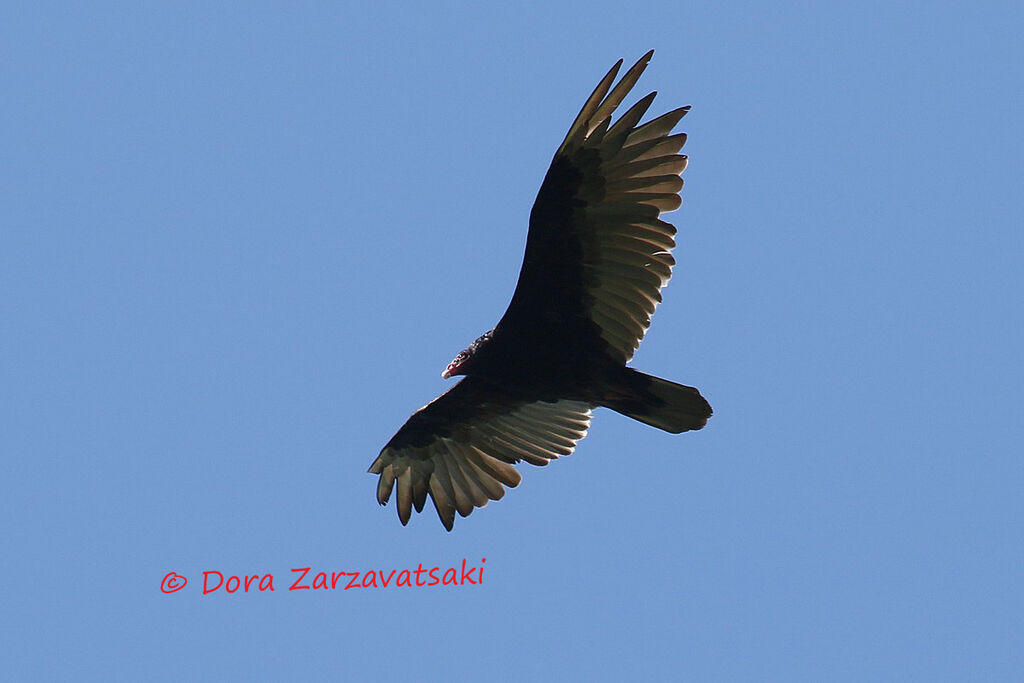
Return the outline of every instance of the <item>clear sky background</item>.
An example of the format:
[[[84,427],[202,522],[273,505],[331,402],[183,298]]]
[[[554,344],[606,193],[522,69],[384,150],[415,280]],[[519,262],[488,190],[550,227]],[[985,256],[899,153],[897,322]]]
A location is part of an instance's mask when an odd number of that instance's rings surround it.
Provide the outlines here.
[[[1019,680],[1024,670],[1024,364],[1022,11],[1018,3],[950,2],[650,3],[5,3],[0,12],[0,449],[2,666],[9,680],[315,680],[409,678],[420,680]],[[368,464],[411,412],[451,385],[438,376],[451,357],[500,318],[518,277],[529,209],[554,150],[592,87],[618,57],[631,63],[652,46],[657,52],[633,97],[658,89],[653,114],[693,104],[680,128],[691,134],[675,274],[634,366],[702,389],[716,413],[703,432],[671,436],[602,409],[575,455],[543,469],[522,465],[524,484],[445,532],[431,508],[402,528],[392,507],[378,508]],[[482,586],[289,592],[292,568],[347,572],[459,565],[463,559],[487,566]],[[203,571],[275,576],[275,592],[201,595]],[[159,584],[173,570],[190,584],[167,596]]]

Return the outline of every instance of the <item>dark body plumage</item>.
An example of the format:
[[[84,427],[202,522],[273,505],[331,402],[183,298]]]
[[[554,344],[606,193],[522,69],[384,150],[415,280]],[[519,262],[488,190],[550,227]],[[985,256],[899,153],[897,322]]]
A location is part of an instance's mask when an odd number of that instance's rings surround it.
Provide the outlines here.
[[[456,510],[463,516],[504,495],[504,486],[517,486],[521,477],[512,464],[524,460],[537,466],[571,453],[588,428],[592,407],[604,406],[672,433],[702,428],[712,411],[696,389],[640,373],[626,366],[644,334],[671,273],[675,228],[657,218],[661,212],[677,209],[686,157],[678,154],[686,134],[669,135],[689,107],[674,110],[643,125],[637,125],[655,97],[651,92],[611,125],[611,114],[636,82],[651,57],[650,51],[611,88],[622,60],[605,76],[588,100],[555,155],[533,207],[523,265],[512,301],[497,326],[454,359],[442,376],[467,375],[456,386],[411,416],[369,468],[380,476],[377,499],[385,505],[396,485],[398,514],[403,524],[431,498],[445,527],[451,530]]]

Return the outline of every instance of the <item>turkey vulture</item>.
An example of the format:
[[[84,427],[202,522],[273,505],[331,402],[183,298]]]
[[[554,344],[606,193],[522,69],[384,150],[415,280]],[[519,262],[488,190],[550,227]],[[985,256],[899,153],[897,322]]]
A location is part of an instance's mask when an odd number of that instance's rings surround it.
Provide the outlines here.
[[[385,446],[368,471],[379,476],[376,499],[384,506],[397,483],[397,512],[403,525],[408,524],[413,506],[420,513],[429,494],[445,529],[452,530],[456,511],[464,517],[518,485],[522,477],[513,464],[522,461],[538,466],[571,453],[588,430],[592,408],[602,406],[671,433],[701,429],[713,412],[698,390],[639,372],[626,366],[646,331],[672,270],[675,227],[659,219],[659,213],[678,209],[687,157],[679,154],[687,135],[670,133],[690,107],[681,107],[640,125],[656,94],[647,95],[612,123],[612,114],[633,87],[654,51],[648,52],[612,87],[623,60],[615,64],[590,95],[555,154],[532,209],[523,265],[512,300],[498,324],[454,358],[441,376],[466,375],[448,391],[414,413]]]

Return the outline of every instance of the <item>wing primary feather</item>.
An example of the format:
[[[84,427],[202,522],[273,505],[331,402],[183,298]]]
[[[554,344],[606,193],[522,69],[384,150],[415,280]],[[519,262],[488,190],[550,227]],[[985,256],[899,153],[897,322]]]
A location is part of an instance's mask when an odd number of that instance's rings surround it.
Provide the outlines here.
[[[453,527],[455,514],[455,494],[450,475],[443,457],[435,457],[435,471],[431,479],[431,492],[434,503],[439,516],[446,529],[450,531]]]
[[[377,489],[377,499],[380,505],[386,505],[392,492],[395,480],[394,464],[389,464],[378,469],[380,476]],[[381,461],[379,457],[378,461],[373,464]]]
[[[611,117],[608,116],[598,122],[589,133],[586,138],[587,144],[589,146],[595,146],[600,145],[611,123]]]
[[[413,469],[412,484],[412,503],[417,513],[421,513],[424,507],[429,488],[429,479],[433,468],[428,461],[425,463],[418,463],[409,469]]]
[[[602,167],[606,174],[611,171],[626,163],[643,159],[664,156],[677,153],[682,147],[681,143],[676,149],[676,136],[652,139],[637,144],[624,146],[613,155],[607,158]]]
[[[608,131],[603,140],[602,155],[612,156],[622,148],[628,136],[652,104],[657,94],[656,92],[652,92],[641,99],[622,115]]]
[[[623,76],[594,113],[591,117],[601,120],[610,117],[614,111],[633,88],[652,58],[654,50],[650,50],[637,61]]]
[[[643,124],[632,131],[625,141],[626,147],[645,141],[666,136],[689,111],[691,107],[688,105],[671,111]]]
[[[613,157],[609,160],[605,167],[610,172],[625,163],[678,154],[684,146],[687,139],[687,133],[680,133],[666,137],[654,139],[638,144],[624,147]]]
[[[398,515],[403,526],[407,525],[411,515],[412,491],[411,481],[413,468],[406,466],[396,479],[397,483],[398,493],[396,502],[398,511]]]
[[[599,83],[587,100],[571,126],[564,140],[556,152],[556,156],[560,155],[579,142],[587,135],[590,121],[609,89],[624,60],[620,59],[613,66]]]
[[[457,510],[461,517],[466,517],[471,513],[474,506],[469,494],[469,485],[464,479],[460,469],[451,452],[446,450],[443,455],[447,469],[451,479],[455,495],[455,502]]]

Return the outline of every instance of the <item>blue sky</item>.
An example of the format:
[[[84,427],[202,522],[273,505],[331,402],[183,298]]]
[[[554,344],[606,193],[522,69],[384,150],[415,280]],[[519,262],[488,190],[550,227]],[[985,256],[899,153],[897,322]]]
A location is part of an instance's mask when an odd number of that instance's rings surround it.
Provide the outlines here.
[[[342,678],[640,680],[1020,680],[1024,623],[1024,467],[1022,163],[1022,11],[1013,3],[508,3],[380,3],[6,4],[0,12],[0,318],[0,405],[3,661],[11,680],[335,680]],[[693,104],[680,127],[691,135],[674,277],[633,366],[701,388],[716,412],[703,432],[671,436],[601,409],[575,455],[542,469],[522,465],[523,485],[446,533],[431,510],[401,528],[393,508],[379,509],[367,466],[410,413],[449,386],[438,375],[453,355],[500,318],[518,276],[529,209],[552,154],[591,88],[617,58],[632,62],[652,46],[657,51],[635,94],[659,90],[652,113]],[[288,591],[292,568],[354,572],[475,564],[487,558],[484,583],[445,588]],[[204,570],[233,575],[274,574],[275,592],[201,595]],[[184,590],[165,596],[160,581],[171,570],[190,580]]]

